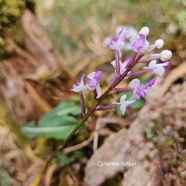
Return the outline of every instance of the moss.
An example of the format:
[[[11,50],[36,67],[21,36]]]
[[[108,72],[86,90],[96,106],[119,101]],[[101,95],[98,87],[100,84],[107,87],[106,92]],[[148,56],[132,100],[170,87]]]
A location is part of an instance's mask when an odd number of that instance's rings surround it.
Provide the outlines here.
[[[12,119],[8,110],[8,108],[5,102],[5,100],[0,99],[0,106],[1,104],[0,111],[0,123],[4,124],[12,133],[16,143],[19,147],[24,148],[28,143],[27,139],[25,137],[22,133],[21,128],[19,123],[15,122],[13,118]]]
[[[19,46],[22,47],[24,47],[24,34],[22,28],[17,24],[12,24],[10,25],[6,28],[7,35],[8,34],[12,39],[13,37],[14,42]]]
[[[9,38],[13,39],[16,44],[21,47],[25,46],[24,45],[24,36],[20,23],[20,19],[23,12],[25,8],[30,8],[33,12],[35,7],[34,5],[34,1],[32,0],[0,0],[0,16],[1,20],[0,29],[0,59],[2,59],[8,57],[8,52],[6,49],[6,44],[4,40],[5,38]]]
[[[0,59],[4,59],[4,58],[8,57],[8,51],[6,50],[6,46],[4,41],[2,37],[0,37]]]
[[[0,7],[1,5],[0,11],[1,21],[2,29],[5,25],[6,26],[10,24],[15,24],[14,20],[15,22],[21,15],[24,8],[24,2],[19,0],[9,0],[11,1],[4,0],[0,0]]]

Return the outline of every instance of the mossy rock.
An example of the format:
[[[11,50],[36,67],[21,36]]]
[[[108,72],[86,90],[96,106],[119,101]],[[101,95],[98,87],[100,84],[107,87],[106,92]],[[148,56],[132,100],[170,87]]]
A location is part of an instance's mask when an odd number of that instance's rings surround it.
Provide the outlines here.
[[[5,38],[9,37],[14,40],[14,41],[18,46],[23,47],[24,45],[24,35],[22,29],[20,25],[20,19],[23,12],[26,7],[30,9],[33,11],[35,7],[34,5],[35,5],[33,0],[21,0],[23,1],[17,0],[0,0],[0,59],[3,59],[8,57],[9,56],[6,46]]]
[[[0,10],[1,24],[1,28],[2,30],[5,25],[5,27],[10,24],[15,24],[15,22],[19,17],[20,19],[20,17],[25,6],[25,5],[24,1],[16,0],[8,0],[10,1],[4,0],[0,0],[0,8],[1,6]]]

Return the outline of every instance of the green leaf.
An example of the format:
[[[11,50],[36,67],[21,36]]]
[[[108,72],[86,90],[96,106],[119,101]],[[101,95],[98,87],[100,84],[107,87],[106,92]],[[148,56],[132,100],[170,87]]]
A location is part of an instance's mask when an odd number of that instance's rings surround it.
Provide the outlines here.
[[[62,139],[66,139],[67,137],[77,124],[77,119],[72,116],[76,116],[80,115],[81,111],[81,110],[80,106],[76,105],[71,101],[64,101],[59,104],[59,105],[42,116],[39,120],[37,124],[37,126],[35,121],[30,122],[24,126],[22,130],[23,130],[24,134],[30,137],[44,136],[49,138]]]
[[[68,155],[62,152],[58,152],[56,156],[57,164],[62,167],[63,166],[69,165],[69,164],[73,162],[77,159],[83,155],[82,151],[75,151],[74,153],[70,155],[68,153]]]
[[[131,105],[130,104],[130,108],[136,109],[140,109],[145,103],[145,100],[142,98],[136,101],[136,102]]]
[[[64,101],[60,103],[55,109],[57,115],[64,115],[68,114],[67,115],[69,114],[75,116],[77,116],[81,114],[81,107],[78,105],[73,105],[75,104],[71,101]]]
[[[50,138],[61,139],[65,140],[70,133],[75,127],[75,125],[58,126],[52,126],[44,127],[38,126],[36,127],[30,124],[33,124],[33,122],[31,123],[29,123],[29,125],[23,127],[22,130],[25,135],[29,137],[44,136]]]
[[[66,115],[62,116],[52,115],[54,116],[46,116],[41,118],[38,123],[40,127],[41,126],[43,127],[54,126],[70,125],[73,125],[77,123],[77,121],[74,117]]]

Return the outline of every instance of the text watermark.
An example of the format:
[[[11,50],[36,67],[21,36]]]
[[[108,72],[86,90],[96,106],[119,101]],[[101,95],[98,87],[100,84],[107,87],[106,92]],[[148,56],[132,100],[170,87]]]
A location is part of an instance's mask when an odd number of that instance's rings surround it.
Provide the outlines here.
[[[101,167],[108,166],[106,167],[113,166],[126,166],[131,167],[136,166],[136,162],[126,161],[121,162],[115,161],[107,162],[97,161],[97,166]]]

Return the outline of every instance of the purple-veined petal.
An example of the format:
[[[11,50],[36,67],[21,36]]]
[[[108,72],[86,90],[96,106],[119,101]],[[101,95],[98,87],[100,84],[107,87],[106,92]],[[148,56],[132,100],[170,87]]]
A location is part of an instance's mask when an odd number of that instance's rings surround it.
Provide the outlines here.
[[[87,75],[87,76],[89,79],[87,81],[86,87],[90,90],[95,90],[98,84],[99,84],[99,80],[102,74],[102,72],[100,71],[96,71],[98,72],[93,72]]]
[[[155,82],[155,78],[153,78],[146,83],[145,84],[146,87],[152,86]]]
[[[75,84],[73,84],[73,89],[70,89],[75,92],[80,92],[86,89],[86,86],[84,84],[84,79],[85,75],[84,73],[81,77],[80,82],[78,82]]]
[[[92,72],[86,76],[89,78],[90,79],[94,79],[96,72]]]
[[[101,71],[97,71],[95,74],[96,81],[97,80],[99,80],[102,74],[102,72]]]
[[[141,97],[145,98],[147,96],[146,89],[141,89],[139,93]]]
[[[164,63],[163,61],[162,66],[166,67],[170,65],[170,62],[168,61],[165,62]]]
[[[87,80],[87,88],[90,90],[94,90],[98,84],[98,81],[95,79],[91,79]]]
[[[123,29],[121,29],[118,35],[118,39],[122,41],[124,40],[126,31],[125,31],[124,27]]]

